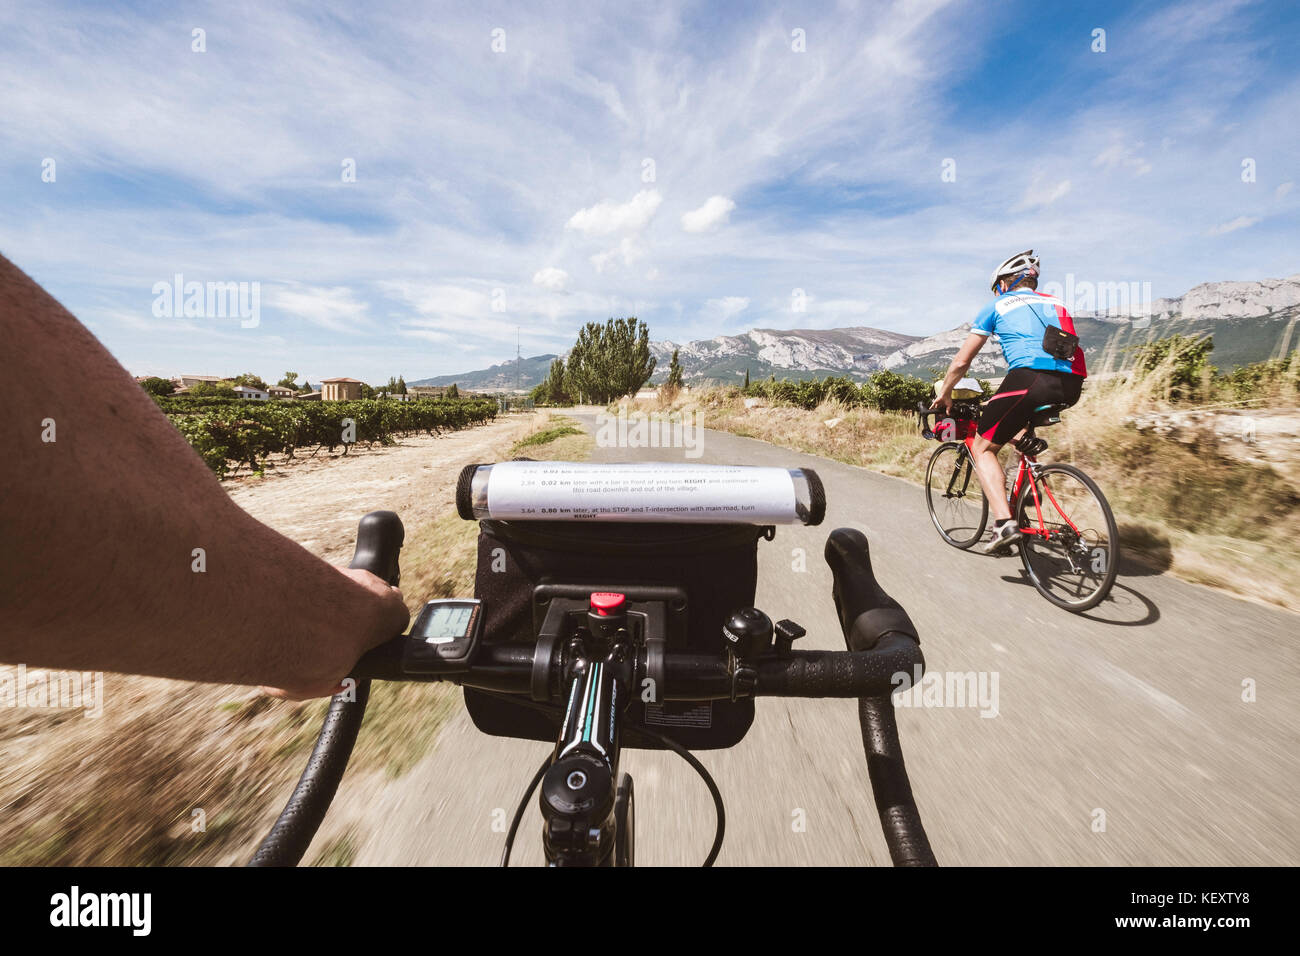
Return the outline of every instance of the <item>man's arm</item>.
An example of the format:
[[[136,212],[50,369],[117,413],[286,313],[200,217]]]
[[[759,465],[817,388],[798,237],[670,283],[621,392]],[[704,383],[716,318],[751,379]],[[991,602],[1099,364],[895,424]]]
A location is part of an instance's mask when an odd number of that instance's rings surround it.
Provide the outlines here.
[[[336,569],[242,511],[145,392],[78,321],[10,262],[0,255],[0,354],[5,355],[5,461],[0,504],[0,661],[79,670],[108,670],[199,681],[270,685],[303,695],[329,693],[364,650],[401,631],[409,618],[399,593],[369,574]],[[193,570],[196,548],[204,551],[206,570]]]
[[[955,356],[946,374],[935,407],[942,406],[947,412],[951,406],[951,393],[956,384],[967,372],[975,356],[980,351],[988,336],[972,331]]]

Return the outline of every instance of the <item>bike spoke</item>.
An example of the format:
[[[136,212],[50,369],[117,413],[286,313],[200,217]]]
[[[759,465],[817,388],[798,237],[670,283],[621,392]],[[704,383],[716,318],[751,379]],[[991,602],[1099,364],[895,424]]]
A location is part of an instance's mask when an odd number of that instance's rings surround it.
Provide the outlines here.
[[[981,537],[986,522],[987,506],[971,461],[963,446],[946,444],[936,451],[927,474],[927,500],[932,520],[945,540],[957,547],[967,547]]]
[[[1110,523],[1105,505],[1073,471],[1054,470],[1039,475],[1036,480],[1037,501],[1032,495],[1022,503],[1019,521],[1026,530],[1021,545],[1024,562],[1040,592],[1064,607],[1091,605],[1113,580],[1113,565],[1117,551],[1108,531]]]

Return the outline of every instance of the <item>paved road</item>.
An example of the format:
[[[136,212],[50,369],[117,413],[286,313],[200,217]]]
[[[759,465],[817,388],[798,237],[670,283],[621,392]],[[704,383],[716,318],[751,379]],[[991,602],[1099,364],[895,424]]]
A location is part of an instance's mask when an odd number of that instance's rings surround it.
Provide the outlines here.
[[[791,616],[809,629],[804,648],[842,648],[821,551],[829,528],[850,525],[868,535],[878,578],[908,610],[919,629],[930,672],[974,672],[996,677],[996,707],[919,707],[898,711],[904,750],[923,818],[940,862],[947,865],[1300,864],[1300,817],[1294,796],[1300,783],[1300,656],[1296,649],[1300,618],[1136,568],[1122,570],[1112,599],[1083,617],[1056,610],[1023,581],[1018,556],[994,558],[960,552],[943,544],[928,522],[921,489],[907,482],[723,433],[706,432],[703,461],[817,468],[828,493],[827,521],[819,528],[780,528],[773,542],[760,542],[758,603],[776,619]],[[747,739],[732,750],[701,755],[727,800],[727,838],[719,864],[888,864],[872,801],[853,702],[764,699]],[[420,765],[382,790],[367,809],[374,826],[358,852],[357,864],[479,864],[496,862],[502,841],[498,820],[510,812],[548,746],[481,736],[461,712]],[[701,782],[677,757],[625,750],[624,766],[636,780],[638,862],[695,865],[712,839],[713,807]],[[531,803],[514,860],[538,864],[540,816]],[[682,451],[596,449],[595,460],[673,459]],[[1256,701],[1243,702],[1243,681],[1254,682]]]

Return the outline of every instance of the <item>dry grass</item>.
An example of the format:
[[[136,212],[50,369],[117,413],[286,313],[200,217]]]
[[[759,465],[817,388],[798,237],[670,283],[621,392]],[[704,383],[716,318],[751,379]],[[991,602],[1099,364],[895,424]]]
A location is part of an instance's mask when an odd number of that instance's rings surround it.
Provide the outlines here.
[[[572,419],[549,412],[529,434],[515,442],[509,457],[526,457],[538,460],[567,461],[581,461],[587,458],[595,443],[593,438]]]

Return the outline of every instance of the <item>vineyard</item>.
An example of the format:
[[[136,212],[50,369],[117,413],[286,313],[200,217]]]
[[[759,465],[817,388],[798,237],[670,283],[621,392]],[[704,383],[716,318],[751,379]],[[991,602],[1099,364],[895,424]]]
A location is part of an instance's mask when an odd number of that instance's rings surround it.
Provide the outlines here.
[[[498,412],[497,402],[491,399],[426,399],[409,402],[366,400],[334,402],[252,402],[239,400],[162,398],[157,401],[169,419],[215,473],[223,478],[231,468],[246,463],[254,472],[260,471],[271,454],[284,454],[291,458],[300,450],[343,447],[345,455],[354,443],[390,445],[399,437],[425,433],[433,435],[491,421]]]
[[[846,377],[830,377],[797,381],[771,379],[754,382],[742,390],[744,395],[763,398],[775,404],[787,404],[810,410],[827,401],[836,401],[848,407],[865,407],[883,411],[912,411],[919,400],[929,403],[932,397],[932,380],[901,375],[888,370],[875,372],[864,384],[859,385]],[[981,382],[985,398],[992,394],[992,389],[987,383]],[[943,378],[943,370],[935,369],[934,378]]]

